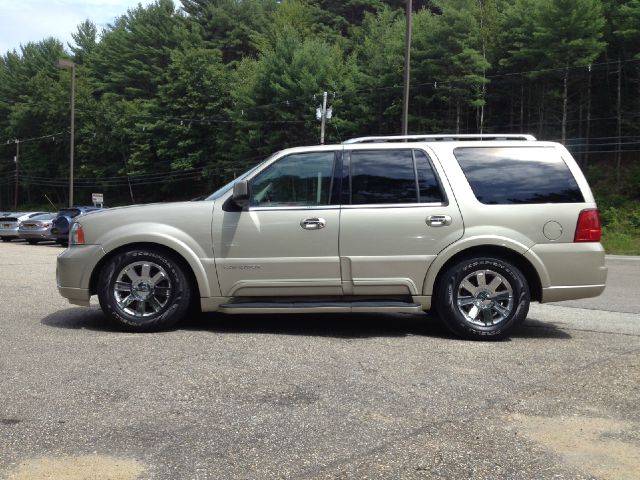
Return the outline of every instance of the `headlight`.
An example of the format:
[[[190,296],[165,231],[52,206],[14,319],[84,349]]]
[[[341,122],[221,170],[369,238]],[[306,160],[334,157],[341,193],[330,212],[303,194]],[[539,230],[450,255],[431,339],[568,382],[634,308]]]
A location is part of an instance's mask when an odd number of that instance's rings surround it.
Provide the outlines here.
[[[85,244],[84,234],[82,225],[79,223],[73,223],[70,233],[69,242],[70,245],[80,245]]]

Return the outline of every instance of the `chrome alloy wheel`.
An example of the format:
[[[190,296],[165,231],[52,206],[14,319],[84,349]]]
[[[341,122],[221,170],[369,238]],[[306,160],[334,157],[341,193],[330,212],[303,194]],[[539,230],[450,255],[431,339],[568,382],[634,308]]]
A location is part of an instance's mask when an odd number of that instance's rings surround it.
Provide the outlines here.
[[[123,268],[118,275],[112,289],[113,296],[118,306],[123,312],[136,317],[148,317],[161,311],[168,304],[172,286],[168,275],[164,268],[156,263],[149,261],[140,261],[131,263]]]
[[[496,325],[504,321],[512,312],[514,306],[512,286],[505,277],[492,270],[476,270],[464,278],[459,284],[457,294],[457,308],[468,322],[480,327]]]

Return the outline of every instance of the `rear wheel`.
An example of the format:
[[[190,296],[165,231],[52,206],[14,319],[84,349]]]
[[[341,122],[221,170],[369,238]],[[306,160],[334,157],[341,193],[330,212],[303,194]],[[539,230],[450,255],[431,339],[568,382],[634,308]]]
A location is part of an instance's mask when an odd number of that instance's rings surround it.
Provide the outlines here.
[[[9,242],[11,241],[11,237],[1,237],[1,240],[4,242]]]
[[[525,277],[513,264],[498,258],[470,258],[454,264],[443,273],[435,293],[435,304],[439,315],[449,329],[458,336],[474,339],[497,339],[506,337],[525,319],[529,309],[530,297],[529,288]]]
[[[170,328],[183,319],[191,306],[191,290],[184,264],[172,256],[150,249],[137,249],[118,254],[107,262],[102,269],[98,285],[98,297],[103,311],[114,321],[130,330],[137,331],[155,331]]]
[[[27,239],[27,241],[30,245],[34,245],[38,243],[38,240],[34,239]]]

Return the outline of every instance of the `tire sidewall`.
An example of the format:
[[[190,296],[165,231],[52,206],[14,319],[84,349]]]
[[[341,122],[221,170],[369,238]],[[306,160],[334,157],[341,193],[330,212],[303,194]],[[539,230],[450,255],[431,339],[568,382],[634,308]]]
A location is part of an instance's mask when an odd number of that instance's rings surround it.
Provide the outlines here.
[[[498,339],[506,337],[525,319],[528,312],[530,297],[529,287],[523,274],[515,266],[508,262],[497,258],[483,257],[479,258],[472,258],[461,261],[449,268],[444,274],[437,295],[437,307],[441,318],[449,329],[454,333],[462,337],[473,339]],[[457,306],[457,292],[461,281],[470,274],[478,270],[491,270],[503,276],[510,284],[513,290],[513,297],[514,307],[508,317],[497,325],[485,326],[480,326],[470,323],[459,310]]]
[[[104,313],[125,329],[139,331],[154,331],[169,328],[176,324],[184,317],[190,306],[191,300],[191,293],[184,268],[175,258],[153,250],[139,249],[118,254],[105,264],[101,272],[98,284],[98,295],[101,307]],[[141,318],[126,313],[117,306],[113,293],[113,288],[119,274],[123,268],[130,264],[142,261],[149,261],[160,265],[165,271],[171,283],[171,291],[166,307],[156,314]]]

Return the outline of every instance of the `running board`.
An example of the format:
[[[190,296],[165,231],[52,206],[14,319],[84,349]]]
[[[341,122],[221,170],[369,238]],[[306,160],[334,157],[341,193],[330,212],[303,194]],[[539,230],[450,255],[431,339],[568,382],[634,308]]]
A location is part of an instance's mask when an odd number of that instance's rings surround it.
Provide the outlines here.
[[[378,312],[381,313],[421,313],[423,310],[420,305],[411,302],[393,301],[366,301],[342,302],[338,301],[316,302],[247,302],[229,303],[221,305],[219,311],[231,314],[273,313],[368,313]]]

